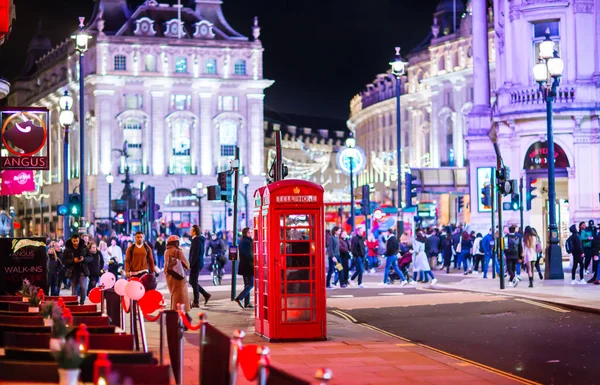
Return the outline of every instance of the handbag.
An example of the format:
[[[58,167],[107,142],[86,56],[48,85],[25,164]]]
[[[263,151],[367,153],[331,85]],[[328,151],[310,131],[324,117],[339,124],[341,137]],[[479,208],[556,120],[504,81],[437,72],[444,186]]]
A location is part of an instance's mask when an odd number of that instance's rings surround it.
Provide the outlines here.
[[[181,260],[176,258],[170,258],[168,267],[166,271],[166,273],[172,277],[177,280],[184,280],[185,278],[185,271],[182,264]]]
[[[457,247],[456,250],[456,252],[457,254],[462,252],[462,242],[460,242]]]

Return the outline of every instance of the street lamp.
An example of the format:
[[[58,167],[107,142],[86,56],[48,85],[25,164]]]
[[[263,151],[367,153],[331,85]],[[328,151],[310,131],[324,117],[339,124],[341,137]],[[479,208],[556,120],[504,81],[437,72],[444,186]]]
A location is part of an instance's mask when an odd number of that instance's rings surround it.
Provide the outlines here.
[[[79,31],[70,37],[75,40],[75,49],[79,56],[79,100],[80,104],[79,108],[80,144],[80,185],[81,207],[81,214],[82,212],[81,222],[85,223],[85,192],[85,139],[84,126],[85,120],[84,97],[84,79],[83,58],[84,54],[88,49],[88,42],[92,37],[85,32],[84,17],[79,17]]]
[[[546,32],[546,39],[540,43],[539,49],[540,53],[540,62],[534,66],[533,71],[535,81],[539,83],[540,91],[546,104],[547,137],[548,183],[549,216],[548,235],[549,242],[546,251],[546,264],[545,271],[546,279],[564,279],[564,274],[562,264],[562,253],[559,245],[558,234],[558,229],[556,219],[556,199],[555,176],[554,153],[553,122],[553,104],[564,68],[564,64],[563,60],[559,58],[558,53],[555,49],[555,44],[550,38],[548,29]]]
[[[394,187],[393,186],[389,180],[386,180],[384,183],[385,186],[390,189],[392,193],[391,198],[392,202],[392,206],[396,207],[395,206],[395,198],[396,188]]]
[[[69,199],[69,167],[68,163],[69,141],[69,127],[73,124],[74,118],[74,114],[72,110],[73,99],[69,94],[67,90],[65,90],[63,96],[60,97],[59,102],[60,110],[59,121],[60,125],[64,127],[63,156],[63,204],[68,207]],[[69,237],[69,215],[65,215],[63,218],[63,237],[66,241]]]
[[[114,182],[114,178],[112,174],[108,174],[107,176],[106,174],[106,181],[108,185],[108,204],[109,202],[108,208],[109,216],[108,216],[111,227],[112,229],[112,218],[111,220],[112,214],[111,206],[112,198],[112,183]]]
[[[202,216],[202,198],[206,197],[207,192],[207,188],[203,187],[203,183],[202,182],[198,182],[195,188],[192,188],[192,194],[196,196],[198,200],[198,224],[201,228],[202,226],[202,222],[201,224]]]
[[[243,176],[242,181],[244,186],[245,202],[246,202],[245,207],[245,216],[246,226],[244,227],[249,227],[248,223],[249,211],[249,204],[248,191],[248,187],[250,182],[250,178],[247,176]]]
[[[405,72],[405,69],[408,63],[404,61],[400,54],[400,47],[395,47],[395,55],[393,59],[390,63],[392,73],[396,78],[396,121],[397,151],[396,155],[397,159],[397,179],[398,185],[397,189],[398,193],[398,200],[397,235],[399,238],[402,234],[404,226],[403,222],[402,213],[401,185],[402,163],[401,118],[401,107],[400,103],[401,89],[401,79]]]
[[[353,181],[354,173],[354,156],[349,156],[350,185],[350,194],[351,196],[350,211],[351,231],[354,232],[355,228],[355,210],[354,205],[355,207],[354,190],[354,179]],[[356,142],[355,138],[351,136],[347,138],[345,143],[347,148],[351,149],[355,148]]]

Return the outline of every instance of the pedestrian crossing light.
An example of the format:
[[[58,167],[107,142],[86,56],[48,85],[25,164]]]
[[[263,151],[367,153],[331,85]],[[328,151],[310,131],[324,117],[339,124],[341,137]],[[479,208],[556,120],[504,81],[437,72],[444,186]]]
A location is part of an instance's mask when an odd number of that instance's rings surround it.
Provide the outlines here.
[[[405,201],[406,207],[412,207],[416,206],[413,203],[413,198],[417,197],[416,187],[418,187],[412,183],[416,180],[416,176],[412,176],[412,174],[410,173],[405,173]]]
[[[77,217],[81,216],[81,199],[79,194],[71,194],[69,197],[69,202],[68,209],[69,215],[73,217]]]
[[[520,197],[519,194],[512,194],[511,197],[511,207],[513,211],[519,211],[520,207],[519,202]]]
[[[532,203],[531,203],[534,198],[536,198],[536,195],[534,195],[534,191],[538,188],[534,185],[537,183],[537,178],[531,178],[533,179],[529,179],[526,190],[526,209],[527,211],[531,210],[532,206]]]
[[[459,196],[457,199],[458,203],[458,212],[462,212],[464,208],[464,198],[463,196]]]
[[[492,204],[491,199],[491,184],[487,184],[486,186],[481,189],[481,202],[484,207],[491,207]]]

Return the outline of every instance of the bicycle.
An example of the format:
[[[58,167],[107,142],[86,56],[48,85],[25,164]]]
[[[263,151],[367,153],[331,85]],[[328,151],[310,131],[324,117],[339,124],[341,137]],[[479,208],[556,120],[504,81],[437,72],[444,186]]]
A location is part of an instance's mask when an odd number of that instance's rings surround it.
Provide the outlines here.
[[[211,265],[211,275],[214,287],[222,284],[223,273],[223,269],[220,266],[219,260],[220,256],[213,256],[213,259]]]

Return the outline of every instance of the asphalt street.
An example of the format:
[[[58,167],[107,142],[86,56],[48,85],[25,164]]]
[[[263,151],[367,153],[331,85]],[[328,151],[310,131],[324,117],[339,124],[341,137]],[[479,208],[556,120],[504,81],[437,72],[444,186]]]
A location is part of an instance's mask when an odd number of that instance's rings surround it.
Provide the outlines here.
[[[408,339],[416,343],[421,343],[542,384],[570,384],[579,385],[600,383],[600,374],[598,367],[600,356],[600,315],[576,311],[560,312],[560,308],[553,309],[537,305],[533,302],[527,302],[512,299],[500,301],[444,305],[345,310],[360,323],[366,323]]]

